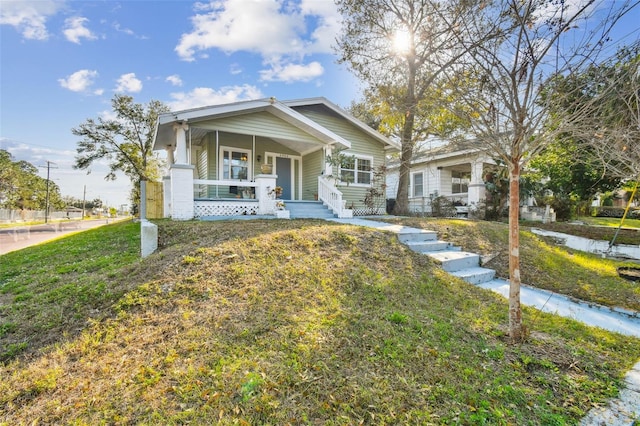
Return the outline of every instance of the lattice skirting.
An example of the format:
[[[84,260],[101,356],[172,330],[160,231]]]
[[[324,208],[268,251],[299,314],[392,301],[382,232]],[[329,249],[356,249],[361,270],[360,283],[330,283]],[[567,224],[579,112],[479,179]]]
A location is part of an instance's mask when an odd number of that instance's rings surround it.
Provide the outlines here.
[[[194,201],[194,213],[196,218],[211,216],[229,216],[252,215],[257,215],[259,209],[257,201]]]
[[[376,208],[372,209],[368,208],[355,208],[357,209],[353,209],[353,216],[358,216],[379,215],[384,215],[386,211],[382,208]]]

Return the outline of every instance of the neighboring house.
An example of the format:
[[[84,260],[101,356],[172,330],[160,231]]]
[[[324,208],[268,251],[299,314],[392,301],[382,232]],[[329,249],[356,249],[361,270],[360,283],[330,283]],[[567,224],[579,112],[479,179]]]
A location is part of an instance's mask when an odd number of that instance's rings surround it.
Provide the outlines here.
[[[459,215],[466,215],[482,202],[486,201],[486,182],[489,174],[495,171],[497,166],[496,162],[478,149],[457,149],[452,145],[446,145],[426,150],[415,156],[411,162],[409,180],[409,209],[413,214],[427,215],[431,213],[431,201],[435,198],[441,196],[445,197],[453,203]],[[533,197],[528,197],[521,201],[520,218],[524,220],[548,222],[555,222],[556,218],[555,212],[549,206],[541,207],[535,207]],[[399,163],[388,166],[387,181],[387,198],[394,199],[397,194]]]
[[[385,163],[385,154],[399,150],[398,144],[386,138],[325,98],[280,101],[272,98],[219,105],[162,114],[159,118],[154,141],[154,150],[167,150],[169,174],[163,180],[164,204],[164,216],[179,220],[185,220],[207,216],[223,216],[276,214],[280,203],[276,199],[299,202],[319,200],[338,217],[350,217],[363,209],[362,201],[371,185],[374,169]],[[326,161],[340,150],[352,160],[336,168]],[[342,184],[336,176],[349,176],[349,184]]]
[[[429,214],[431,210],[431,200],[436,197],[443,196],[449,199],[456,205],[459,212],[465,212],[486,198],[484,177],[491,169],[495,168],[495,162],[485,154],[475,149],[458,150],[449,145],[445,145],[436,148],[427,150],[414,156],[411,162],[409,180],[409,208],[412,213],[421,214]],[[387,177],[387,197],[394,200],[397,193],[399,169],[399,164],[389,165]]]

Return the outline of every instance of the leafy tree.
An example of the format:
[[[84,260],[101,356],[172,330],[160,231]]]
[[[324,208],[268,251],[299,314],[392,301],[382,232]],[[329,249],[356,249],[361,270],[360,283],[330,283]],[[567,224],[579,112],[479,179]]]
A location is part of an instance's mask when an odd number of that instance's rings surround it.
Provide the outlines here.
[[[442,73],[453,65],[462,53],[455,36],[451,31],[452,26],[459,25],[471,15],[475,7],[481,4],[481,0],[454,0],[447,2],[440,2],[424,0],[336,0],[343,19],[343,31],[336,42],[341,62],[348,64],[353,72],[367,84],[368,88],[365,94],[366,109],[379,119],[379,129],[384,133],[398,136],[401,142],[399,178],[394,213],[405,214],[409,211],[408,194],[410,161],[413,155],[416,141],[423,140],[430,134],[438,134],[443,112],[442,103],[432,101],[446,97],[449,88],[442,84]],[[447,16],[447,21],[442,20],[439,16]]]
[[[7,150],[0,150],[0,207],[11,209],[38,210],[46,210],[47,188],[47,180],[39,176],[37,167],[26,161],[14,161],[12,156]],[[62,208],[64,205],[61,198],[59,187],[53,182],[49,180],[49,208]]]
[[[583,69],[599,57],[607,46],[609,31],[616,22],[636,5],[626,1],[614,2],[591,0],[569,5],[562,2],[543,0],[484,1],[466,21],[453,21],[444,13],[437,18],[450,28],[460,46],[468,52],[455,66],[468,72],[471,81],[478,84],[450,86],[457,101],[467,105],[468,109],[455,109],[461,118],[468,121],[473,138],[469,138],[474,147],[485,151],[492,157],[501,159],[509,169],[509,335],[514,340],[520,340],[525,336],[520,299],[519,211],[521,170],[573,122],[580,122],[587,112],[578,108],[574,114],[565,116],[566,121],[549,127],[550,103],[560,92],[555,90],[556,75],[569,75]],[[592,32],[587,24],[597,26]],[[450,81],[459,77],[455,73]]]
[[[111,102],[115,116],[114,120],[100,117],[96,120],[91,118],[72,130],[73,135],[84,138],[78,144],[75,166],[76,168],[90,171],[91,164],[99,160],[109,160],[110,172],[105,176],[106,180],[116,180],[116,171],[122,171],[129,178],[134,188],[132,202],[137,205],[139,198],[139,192],[135,190],[142,180],[156,180],[160,178],[160,170],[161,162],[158,156],[153,153],[153,138],[159,113],[168,112],[168,107],[158,101],[151,100],[146,106],[134,102],[131,96],[115,95]]]
[[[569,138],[563,138],[550,144],[542,151],[540,155],[531,161],[532,174],[536,176],[538,181],[545,181],[544,188],[552,192],[551,204],[559,218],[568,219],[573,215],[576,202],[583,202],[583,204],[589,204],[596,194],[611,191],[620,186],[620,179],[608,174],[605,165],[601,163],[593,151],[576,140]]]

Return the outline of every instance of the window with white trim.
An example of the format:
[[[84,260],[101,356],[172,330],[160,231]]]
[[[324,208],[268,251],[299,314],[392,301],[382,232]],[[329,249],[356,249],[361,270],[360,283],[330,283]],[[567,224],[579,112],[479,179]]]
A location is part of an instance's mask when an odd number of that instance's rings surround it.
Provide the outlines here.
[[[220,170],[219,175],[222,180],[248,180],[252,177],[250,175],[249,164],[251,164],[251,152],[248,150],[233,148],[221,147],[220,151]]]
[[[344,159],[340,167],[340,180],[345,183],[366,185],[370,185],[372,181],[373,170],[372,166],[373,162],[372,158],[367,158],[355,156],[349,156]]]
[[[471,177],[470,172],[451,171],[452,181],[452,194],[464,193],[468,193],[468,187]]]
[[[423,197],[424,195],[424,175],[422,172],[412,173],[412,193],[413,197]]]

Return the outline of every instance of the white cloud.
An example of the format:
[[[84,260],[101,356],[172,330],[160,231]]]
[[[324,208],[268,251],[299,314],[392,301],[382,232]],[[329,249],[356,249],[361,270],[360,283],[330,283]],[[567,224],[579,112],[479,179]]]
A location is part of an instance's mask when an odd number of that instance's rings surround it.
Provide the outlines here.
[[[116,120],[117,118],[117,114],[112,110],[104,110],[98,114],[100,118],[101,118],[104,120]]]
[[[75,72],[64,79],[58,79],[58,81],[62,87],[75,92],[87,92],[94,83],[95,78],[98,76],[98,72],[94,70],[83,69]],[[99,90],[93,93],[99,94],[97,92],[102,90],[98,89]]]
[[[48,39],[49,35],[46,26],[46,22],[49,17],[55,15],[60,8],[64,5],[64,2],[50,0],[28,1],[24,1],[2,0],[2,7],[0,7],[0,25],[10,25],[20,32],[25,39],[42,40]]]
[[[309,47],[311,53],[327,53],[332,52],[332,46],[341,29],[341,16],[336,6],[333,1],[302,0],[300,6],[302,13],[306,16],[319,16],[317,24],[310,37],[313,42]]]
[[[324,73],[324,69],[319,62],[314,61],[306,65],[296,64],[273,64],[271,69],[263,70],[260,71],[260,80],[274,82],[272,81],[286,82],[288,83],[298,81],[308,82],[320,76]]]
[[[208,49],[219,49],[228,53],[239,51],[253,52],[261,55],[266,62],[272,62],[275,58],[300,61],[307,54],[331,52],[331,44],[338,30],[339,16],[335,5],[330,1],[304,0],[298,4],[291,3],[280,0],[222,0],[206,4],[197,3],[195,9],[198,13],[191,18],[193,28],[191,32],[183,34],[175,50],[181,59],[188,61],[194,61],[196,54],[201,55]]]
[[[586,6],[587,16],[596,9],[598,3],[588,4],[590,0],[564,0],[562,7],[561,7],[553,2],[543,4],[535,10],[534,16],[538,19],[540,23],[547,21],[560,19],[561,15],[565,21],[566,20],[573,17],[582,9]]]
[[[203,87],[195,89],[188,93],[182,92],[170,94],[173,100],[167,103],[172,110],[176,111],[212,105],[230,103],[239,101],[263,98],[264,96],[260,90],[254,86],[248,85],[232,86],[223,87],[218,90]]]
[[[85,38],[88,40],[93,40],[97,38],[84,24],[89,20],[83,17],[72,17],[65,20],[65,29],[63,32],[68,41],[78,44],[80,44],[80,39]]]
[[[237,63],[232,63],[229,68],[229,72],[233,75],[237,75],[242,73],[243,71],[243,69],[241,65]]]
[[[122,92],[137,93],[141,91],[143,86],[142,81],[136,78],[135,73],[122,74],[117,81],[117,86],[114,90],[117,92]]]
[[[172,85],[177,86],[181,86],[184,84],[183,83],[179,75],[175,74],[173,75],[171,75],[166,78],[165,81],[170,82]]]
[[[113,24],[113,28],[117,31],[134,37],[138,39],[144,40],[148,39],[148,37],[143,35],[139,35],[129,28],[122,27],[121,24],[117,22]]]

